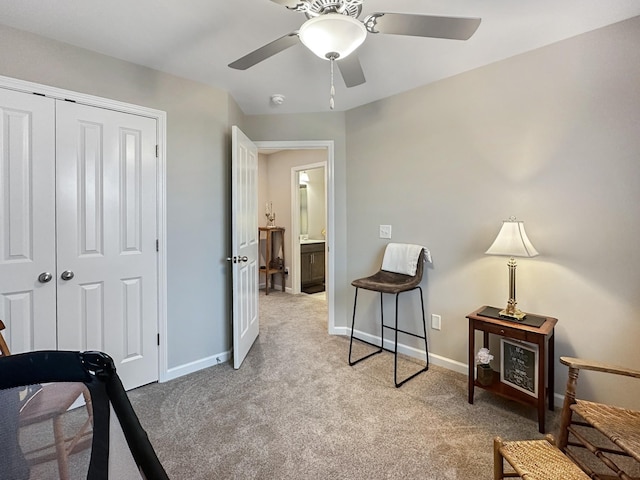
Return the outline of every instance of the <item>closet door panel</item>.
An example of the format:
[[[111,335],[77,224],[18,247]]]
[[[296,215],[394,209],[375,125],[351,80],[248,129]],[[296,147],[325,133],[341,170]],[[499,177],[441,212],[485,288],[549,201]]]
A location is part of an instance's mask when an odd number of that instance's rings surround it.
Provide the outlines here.
[[[57,223],[59,272],[73,272],[73,278],[58,277],[58,343],[60,349],[95,349],[104,351],[113,357],[125,387],[129,389],[158,379],[157,317],[156,190],[156,123],[154,119],[60,101],[57,108]]]
[[[0,88],[0,317],[7,327],[3,333],[12,352],[16,353],[39,349],[56,349],[56,283],[53,279],[55,271],[55,147],[54,100],[45,97]]]

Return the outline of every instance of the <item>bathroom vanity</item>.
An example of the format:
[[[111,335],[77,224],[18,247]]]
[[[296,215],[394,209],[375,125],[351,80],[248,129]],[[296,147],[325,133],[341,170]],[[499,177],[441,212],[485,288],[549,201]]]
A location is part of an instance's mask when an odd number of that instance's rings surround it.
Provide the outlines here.
[[[322,240],[303,240],[300,245],[301,259],[300,271],[301,275],[301,290],[306,293],[314,293],[324,291],[325,275],[325,242]]]

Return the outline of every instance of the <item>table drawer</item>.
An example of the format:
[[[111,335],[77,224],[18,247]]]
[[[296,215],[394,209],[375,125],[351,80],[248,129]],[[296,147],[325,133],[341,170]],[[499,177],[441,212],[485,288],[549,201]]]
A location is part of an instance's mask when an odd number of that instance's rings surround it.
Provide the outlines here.
[[[505,326],[489,324],[483,324],[480,329],[489,333],[503,336],[519,340],[526,341],[531,341],[527,334],[528,332],[514,328],[510,328]]]

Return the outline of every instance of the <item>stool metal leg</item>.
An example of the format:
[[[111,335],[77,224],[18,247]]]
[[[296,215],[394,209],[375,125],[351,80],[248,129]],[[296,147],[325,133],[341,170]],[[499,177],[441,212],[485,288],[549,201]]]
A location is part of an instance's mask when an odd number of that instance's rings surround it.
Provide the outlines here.
[[[421,304],[422,315],[423,323],[423,329],[425,346],[426,366],[428,370],[429,365],[429,361],[428,342],[427,338],[426,319],[424,307],[423,292],[422,287],[417,287],[419,288]]]
[[[398,301],[400,292],[396,294],[395,318],[394,363],[394,383],[397,389],[398,388],[408,381],[420,374],[428,370],[429,364],[426,330],[426,319],[424,310],[424,306],[422,288],[418,286],[417,288],[420,290],[420,295],[422,314],[422,318],[424,337],[414,333],[402,330],[398,328]],[[397,381],[397,369],[398,347],[398,332],[419,338],[424,339],[425,345],[426,365],[421,369],[411,375],[400,382]],[[389,329],[393,327],[385,327]]]
[[[352,366],[374,355],[378,354],[383,351],[384,339],[384,334],[382,333],[381,345],[379,346],[365,340],[355,337],[354,336],[354,331],[356,311],[358,291],[357,286],[355,290],[352,321],[351,330],[349,352],[349,365]],[[361,358],[354,361],[352,361],[352,350],[353,342],[354,338],[359,341],[378,348],[378,350],[368,354]],[[382,293],[381,295],[381,308],[382,306]]]
[[[403,292],[396,293],[395,310],[395,323],[393,327],[384,324],[383,292],[380,292],[380,302],[381,340],[379,346],[373,343],[354,336],[356,309],[357,305],[358,287],[356,287],[354,298],[354,302],[349,351],[349,365],[352,366],[372,356],[380,353],[384,350],[394,353],[394,383],[397,388],[401,386],[409,380],[428,370],[429,366],[428,341],[427,342],[426,320],[422,287],[419,286],[413,289],[419,288],[423,328],[423,336],[418,334],[400,329],[398,325],[399,294]],[[402,333],[408,335],[424,340],[425,348],[426,365],[422,368],[408,377],[399,382],[397,378],[398,352],[398,333]],[[356,360],[352,360],[353,342],[354,338],[359,341],[377,348],[378,349]],[[394,330],[394,349],[390,350],[384,348],[385,328]]]

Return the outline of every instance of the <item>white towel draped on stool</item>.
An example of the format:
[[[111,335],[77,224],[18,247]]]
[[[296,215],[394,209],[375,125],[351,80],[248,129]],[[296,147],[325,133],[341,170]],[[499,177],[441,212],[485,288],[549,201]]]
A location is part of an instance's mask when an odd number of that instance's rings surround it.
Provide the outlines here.
[[[419,259],[420,252],[424,249],[424,260],[431,262],[431,256],[429,250],[422,246],[413,244],[389,243],[386,248],[382,264],[382,270],[413,276],[415,275],[418,263]]]

